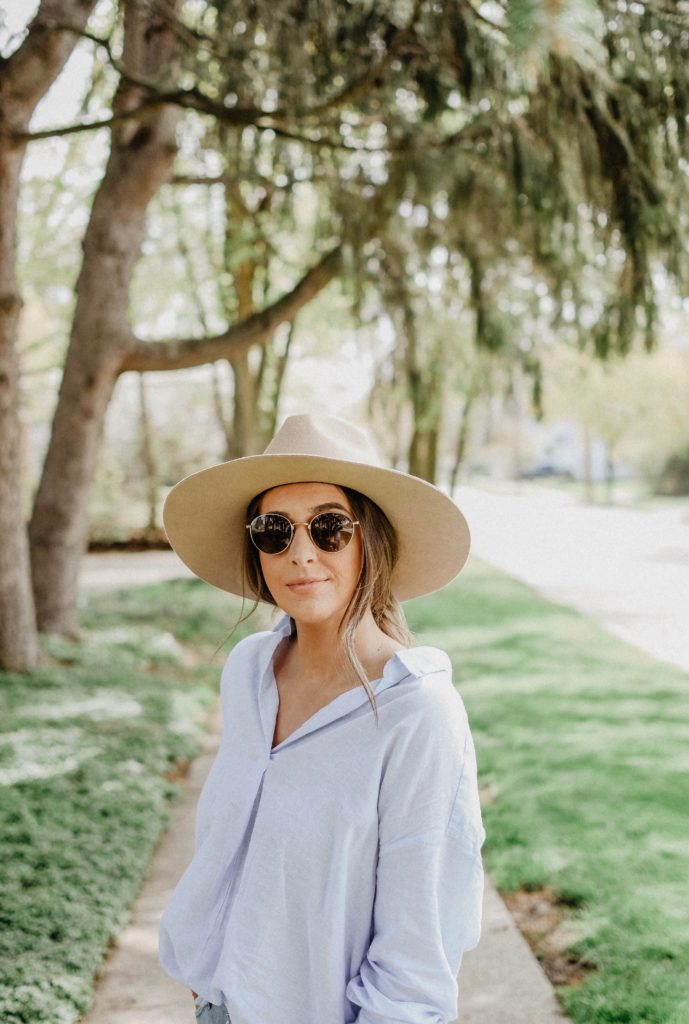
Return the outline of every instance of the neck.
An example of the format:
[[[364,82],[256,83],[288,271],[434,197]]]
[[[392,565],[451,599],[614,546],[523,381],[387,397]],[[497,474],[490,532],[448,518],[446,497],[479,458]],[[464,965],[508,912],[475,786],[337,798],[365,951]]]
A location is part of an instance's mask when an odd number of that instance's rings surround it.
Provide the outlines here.
[[[318,623],[297,623],[297,634],[293,641],[294,645],[293,655],[302,679],[319,685],[343,673],[349,674],[343,643],[337,632],[337,619]],[[371,612],[368,608],[357,628],[354,644],[357,655],[364,664],[375,659],[377,654],[391,643],[391,639],[376,623]]]

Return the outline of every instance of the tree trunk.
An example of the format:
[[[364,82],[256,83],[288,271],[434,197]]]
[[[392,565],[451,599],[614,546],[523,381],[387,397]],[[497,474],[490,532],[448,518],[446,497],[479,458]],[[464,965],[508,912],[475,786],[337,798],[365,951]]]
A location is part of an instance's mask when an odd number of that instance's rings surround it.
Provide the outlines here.
[[[271,367],[272,375],[268,387],[267,395],[270,405],[270,409],[266,416],[264,426],[265,433],[261,441],[264,449],[275,434],[277,427],[278,411],[283,382],[288,362],[290,347],[294,339],[295,325],[294,320],[289,323],[284,349],[281,353],[275,353],[274,347],[272,351],[276,357]]]
[[[230,360],[234,381],[233,434],[231,446],[231,458],[235,458],[255,454],[257,402],[257,381],[249,362],[249,354],[247,350],[237,357]],[[240,320],[248,319],[254,312],[253,286],[255,267],[253,260],[244,260],[239,266],[234,276],[238,312]],[[226,251],[231,249],[226,235]],[[230,222],[228,216],[227,223],[228,231]]]
[[[512,428],[510,432],[510,436],[511,474],[512,481],[519,481],[523,467],[520,413],[520,403],[514,380],[512,379],[509,392],[506,398],[505,405],[509,415],[512,419]]]
[[[408,348],[407,363],[408,384],[411,397],[413,420],[408,460],[410,473],[435,484],[437,476],[437,455],[443,403],[443,380],[439,370],[440,361],[433,356],[426,358],[425,366],[419,364],[417,330],[413,314],[409,309],[409,317],[405,316],[406,325],[405,334]]]
[[[584,498],[587,503],[592,504],[594,500],[593,475],[593,462],[592,439],[591,430],[587,423],[583,428],[583,448]]]
[[[605,485],[606,503],[610,505],[614,504],[614,489],[616,476],[615,471],[615,462],[613,446],[609,441],[606,445],[607,448],[605,467]]]
[[[248,353],[244,353],[240,356],[232,359],[231,363],[234,379],[233,435],[230,450],[230,458],[237,458],[254,453],[254,430],[256,411],[256,398],[254,377],[249,364]]]
[[[77,30],[84,29],[96,0],[43,0],[22,44],[3,64],[0,80],[0,668],[15,671],[27,671],[36,666],[39,656],[36,631],[36,619],[31,584],[29,552],[23,508],[22,489],[21,430],[18,397],[20,371],[16,343],[21,303],[16,276],[17,208],[19,181],[26,145],[13,139],[13,135],[27,132],[31,117],[38,103],[62,69],[78,40],[77,34],[53,28],[49,23],[70,24]]]
[[[144,374],[138,374],[140,418],[140,454],[145,477],[145,484],[148,512],[146,528],[146,533],[154,533],[157,528],[157,500],[158,494],[157,471],[152,434],[148,409]]]
[[[465,457],[469,434],[470,415],[475,397],[474,392],[468,392],[466,395],[461,415],[454,460],[450,480],[450,495],[454,493],[457,483],[459,472]]]
[[[122,121],[113,127],[110,157],[95,198],[84,242],[84,258],[77,285],[77,298],[68,352],[47,454],[29,528],[34,593],[39,629],[77,636],[76,602],[79,566],[88,539],[88,500],[109,400],[132,335],[128,321],[129,288],[132,272],[140,251],[146,211],[153,196],[170,172],[175,154],[175,128],[179,112],[168,106],[140,118]],[[124,67],[152,77],[170,62],[176,40],[167,20],[147,6],[131,1],[125,4]],[[141,90],[122,79],[112,106],[116,114],[138,106]]]
[[[387,258],[386,274],[388,302],[392,305],[391,314],[398,326],[398,332],[403,341],[403,349],[400,358],[412,415],[412,434],[407,451],[408,472],[432,483],[436,482],[438,443],[442,419],[444,393],[444,371],[442,341],[437,338],[424,346],[420,337],[416,313],[407,283],[407,272],[403,251],[387,237],[385,243]]]
[[[4,139],[0,149],[0,667],[11,670],[24,671],[35,666],[38,659],[35,615],[30,583],[29,551],[23,512],[21,461],[21,433],[18,403],[19,381],[19,366],[16,348],[17,329],[21,305],[15,272],[16,256],[16,210],[19,178],[24,148],[7,146]],[[0,131],[7,127],[0,119]]]
[[[438,434],[437,427],[422,427],[415,423],[409,450],[409,472],[430,482],[435,483],[437,472],[437,456]]]
[[[220,374],[218,362],[211,363],[212,372],[211,387],[213,402],[216,418],[224,439],[225,450],[224,459],[226,460],[230,459],[231,441],[232,433],[230,425],[230,419],[226,414],[223,399]]]

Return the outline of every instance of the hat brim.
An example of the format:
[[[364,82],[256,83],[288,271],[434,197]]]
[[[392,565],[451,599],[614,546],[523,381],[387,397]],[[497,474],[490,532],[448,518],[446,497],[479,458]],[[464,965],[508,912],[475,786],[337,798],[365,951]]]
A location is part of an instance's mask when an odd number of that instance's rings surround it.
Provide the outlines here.
[[[384,512],[395,529],[399,543],[399,558],[392,577],[391,590],[399,602],[433,592],[448,584],[463,568],[470,550],[470,532],[466,519],[452,499],[433,485],[408,473],[363,463],[311,455],[263,454],[236,459],[193,473],[180,481],[170,490],[163,507],[163,522],[170,544],[184,563],[200,578],[224,591],[253,599],[257,596],[245,589],[242,566],[247,507],[252,498],[270,487],[299,482],[325,482],[356,489],[371,498]]]

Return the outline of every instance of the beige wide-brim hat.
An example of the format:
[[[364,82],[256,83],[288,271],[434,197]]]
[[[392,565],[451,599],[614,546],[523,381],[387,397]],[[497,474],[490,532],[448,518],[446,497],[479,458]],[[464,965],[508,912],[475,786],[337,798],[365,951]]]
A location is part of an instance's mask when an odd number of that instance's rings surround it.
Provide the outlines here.
[[[433,592],[448,584],[463,568],[470,550],[470,532],[464,516],[453,500],[434,485],[407,473],[385,467],[365,432],[343,419],[334,416],[305,414],[287,417],[263,454],[237,458],[196,472],[180,480],[170,491],[163,506],[163,523],[172,548],[193,573],[214,586],[240,596],[255,597],[244,585],[242,569],[247,507],[254,496],[271,487],[294,482],[323,482],[353,488],[372,499],[384,512],[396,531],[399,543],[399,558],[391,579],[392,593],[401,601]]]

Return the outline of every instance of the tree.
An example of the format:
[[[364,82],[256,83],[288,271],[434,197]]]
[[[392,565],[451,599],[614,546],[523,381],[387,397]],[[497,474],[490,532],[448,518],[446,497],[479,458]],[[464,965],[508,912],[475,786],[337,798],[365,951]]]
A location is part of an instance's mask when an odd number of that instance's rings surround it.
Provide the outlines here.
[[[597,299],[591,336],[600,352],[607,346],[624,350],[640,330],[651,344],[655,311],[651,260],[662,253],[678,279],[686,279],[684,190],[675,186],[674,167],[687,148],[684,124],[687,102],[681,21],[646,4],[620,12],[608,1],[582,7],[581,28],[567,33],[576,4],[519,2],[495,4],[491,20],[465,0],[444,4],[384,2],[369,8],[338,2],[306,19],[300,10],[257,0],[249,10],[238,0],[187,5],[156,4],[155,33],[131,48],[132,28],[121,61],[110,38],[98,43],[123,78],[111,116],[99,120],[113,132],[113,150],[86,239],[75,319],[51,443],[31,525],[37,608],[42,629],[75,630],[75,578],[86,535],[86,501],[105,407],[116,375],[127,370],[166,369],[231,358],[238,364],[251,345],[264,343],[333,277],[345,271],[355,296],[363,290],[366,245],[388,231],[391,260],[400,240],[385,228],[404,202],[421,211],[447,210],[435,217],[448,249],[466,261],[480,342],[496,348],[501,342],[500,318],[494,314],[493,266],[528,254],[551,290],[557,315],[586,295],[586,278],[601,256],[609,269],[610,288]],[[312,200],[311,265],[297,285],[261,305],[251,296],[257,311],[210,336],[144,342],[131,331],[127,316],[128,286],[148,205],[171,171],[172,157],[157,133],[174,121],[172,106],[185,111],[184,123],[212,141],[220,132],[246,155],[234,172],[246,207],[251,189],[274,190],[261,235],[272,244],[278,217],[306,185]],[[125,253],[118,226],[103,215],[118,167],[126,183],[126,155],[144,172],[146,203],[125,189],[119,214],[130,228]],[[241,260],[255,292],[262,265],[258,234]],[[431,476],[436,423],[430,422],[417,442]],[[103,270],[113,274],[116,296],[102,307],[94,300]],[[154,17],[131,1],[124,6],[130,26]],[[97,248],[110,238],[120,256],[104,259]],[[178,52],[178,65],[160,63],[161,46]],[[423,346],[417,346],[414,374],[438,379],[420,365]],[[429,392],[422,388],[416,401],[420,418]],[[407,335],[419,337],[418,325],[407,319]],[[657,73],[660,46],[668,73]],[[79,124],[58,129],[64,133],[89,128]],[[528,39],[521,62],[515,52]],[[133,138],[141,151],[126,151]]]
[[[685,398],[689,390],[689,353],[666,342],[652,352],[634,351],[627,356],[592,362],[580,350],[551,347],[544,361],[546,380],[546,412],[549,419],[567,417],[575,420],[589,444],[596,438],[605,444],[607,460],[606,498],[609,503],[614,497],[615,467],[621,458],[640,470],[650,487],[657,486],[664,463],[673,453],[678,452],[689,433],[689,406]],[[584,479],[587,500],[593,500],[592,480]]]
[[[85,517],[69,513],[83,504],[93,473],[104,416],[121,361],[122,348],[130,337],[127,317],[129,281],[138,255],[148,203],[170,171],[175,152],[176,107],[166,106],[125,119],[140,103],[141,93],[131,76],[154,75],[172,64],[175,36],[163,17],[136,3],[125,4],[123,66],[125,70],[112,106],[114,114],[122,119],[113,127],[110,159],[95,199],[84,243],[84,259],[77,286],[77,300],[68,352],[46,460],[29,527],[33,588],[40,628],[76,632],[72,611],[76,606],[77,565],[87,542]]]
[[[504,308],[510,304],[505,282],[522,273],[520,264],[529,263],[535,286],[549,294],[551,326],[559,338],[603,359],[630,351],[639,338],[650,351],[654,343],[657,314],[653,262],[663,257],[682,289],[687,283],[686,211],[686,186],[676,164],[686,149],[686,71],[681,62],[687,27],[672,12],[647,5],[622,13],[613,5],[540,4],[515,2],[506,6],[506,21],[488,27],[480,14],[483,50],[473,36],[471,90],[448,97],[442,123],[463,123],[477,109],[491,110],[490,129],[468,152],[461,146],[434,150],[429,160],[422,133],[408,155],[405,199],[375,253],[369,285],[381,288],[398,323],[397,371],[391,380],[407,375],[401,401],[409,403],[411,436],[408,466],[432,480],[444,410],[453,397],[441,367],[452,355],[439,349],[427,280],[433,254],[440,248],[461,259],[470,288],[465,305],[475,313],[477,345],[521,363],[532,377],[534,406],[539,407],[542,373],[535,341]],[[496,66],[493,60],[504,44],[506,25],[524,60]],[[447,18],[457,30],[456,8],[445,8]],[[443,290],[443,302],[453,302],[454,284]]]
[[[238,360],[251,343],[271,335],[276,325],[329,280],[337,268],[339,253],[336,247],[281,302],[242,321],[241,329],[211,337],[145,343],[134,336],[128,318],[130,278],[140,251],[148,205],[171,172],[176,150],[175,132],[180,108],[167,102],[149,108],[143,101],[142,80],[163,79],[174,73],[175,32],[161,8],[149,8],[133,1],[125,5],[124,40],[121,80],[113,104],[111,155],[96,195],[84,241],[84,257],[77,285],[77,300],[63,376],[47,454],[29,526],[33,586],[39,629],[77,635],[76,607],[79,560],[87,544],[87,503],[108,403],[118,374],[130,370],[170,369],[194,365],[234,352]],[[174,17],[176,4],[169,4],[168,13]]]
[[[54,27],[55,23],[69,23],[80,29],[85,26],[96,0],[43,0],[20,47],[0,62],[0,667],[23,671],[36,665],[38,654],[34,604],[30,586],[29,554],[23,514],[20,450],[20,426],[17,401],[19,370],[16,349],[17,328],[21,307],[16,275],[16,226],[18,189],[26,143],[15,137],[27,132],[35,108],[63,67],[76,43],[76,35]]]

